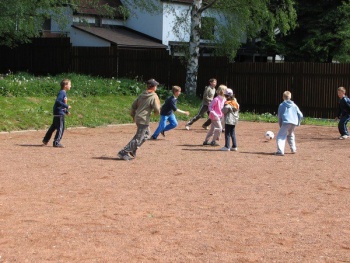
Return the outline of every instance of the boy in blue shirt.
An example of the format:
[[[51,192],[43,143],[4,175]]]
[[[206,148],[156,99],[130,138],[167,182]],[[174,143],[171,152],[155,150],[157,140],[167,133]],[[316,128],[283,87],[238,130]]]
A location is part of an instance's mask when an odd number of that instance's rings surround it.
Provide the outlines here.
[[[42,141],[43,145],[47,145],[54,131],[57,130],[53,143],[53,147],[60,147],[60,148],[64,147],[60,142],[62,138],[64,131],[65,126],[65,122],[64,118],[66,114],[68,115],[70,114],[68,110],[72,107],[67,104],[67,96],[66,91],[69,91],[71,87],[71,82],[69,79],[65,79],[60,82],[61,89],[58,94],[55,103],[53,107],[53,121],[45,136]]]
[[[181,93],[181,88],[178,86],[174,86],[172,87],[173,95],[166,99],[161,109],[160,116],[161,114],[160,119],[158,127],[154,133],[151,137],[151,139],[155,140],[158,136],[161,133],[165,138],[165,132],[175,128],[178,124],[177,120],[174,113],[175,111],[184,114],[189,115],[189,111],[183,111],[177,108],[176,103],[177,105],[177,99],[178,97]],[[169,122],[169,124],[166,123]]]
[[[276,138],[277,144],[277,151],[274,155],[280,156],[284,155],[285,144],[286,138],[289,145],[292,153],[296,153],[295,135],[294,133],[295,127],[300,125],[303,115],[296,104],[291,100],[291,94],[289,91],[285,91],[283,94],[284,101],[279,105],[278,112],[278,121],[280,128]]]
[[[337,89],[337,93],[340,100],[339,103],[339,107],[338,114],[336,118],[337,119],[339,119],[338,128],[340,135],[342,135],[338,138],[342,140],[347,138],[349,137],[349,133],[347,127],[347,123],[349,122],[350,118],[350,100],[346,95],[346,90],[344,87],[340,87]]]

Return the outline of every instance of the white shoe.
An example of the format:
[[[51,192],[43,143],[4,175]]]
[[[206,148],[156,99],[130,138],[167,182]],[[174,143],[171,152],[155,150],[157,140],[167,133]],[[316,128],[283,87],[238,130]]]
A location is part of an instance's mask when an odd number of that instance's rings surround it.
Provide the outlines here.
[[[222,151],[230,151],[230,148],[224,147],[223,147],[219,150]]]
[[[231,151],[238,151],[238,148],[236,146],[235,148],[231,148]]]
[[[346,135],[343,135],[338,138],[341,140],[346,139],[350,136]]]
[[[190,130],[190,126],[188,125],[186,125],[185,128],[186,130]]]

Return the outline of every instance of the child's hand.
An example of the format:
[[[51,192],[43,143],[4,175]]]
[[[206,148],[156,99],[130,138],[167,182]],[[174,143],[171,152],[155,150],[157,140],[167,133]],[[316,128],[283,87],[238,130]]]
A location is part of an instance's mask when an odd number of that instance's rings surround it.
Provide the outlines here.
[[[189,112],[189,111],[186,111],[184,112],[188,117],[190,113]]]

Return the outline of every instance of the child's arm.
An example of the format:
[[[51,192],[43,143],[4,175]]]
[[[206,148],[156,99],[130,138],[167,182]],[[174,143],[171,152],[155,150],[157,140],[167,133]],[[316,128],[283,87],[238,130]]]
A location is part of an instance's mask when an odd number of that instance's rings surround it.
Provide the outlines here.
[[[186,115],[189,116],[189,111],[183,111],[177,108],[176,112],[178,112]]]

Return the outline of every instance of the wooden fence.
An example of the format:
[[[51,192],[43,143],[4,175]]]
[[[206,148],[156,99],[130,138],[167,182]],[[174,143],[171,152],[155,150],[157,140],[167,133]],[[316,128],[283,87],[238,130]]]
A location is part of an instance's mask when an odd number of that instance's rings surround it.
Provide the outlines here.
[[[336,90],[338,86],[345,86],[350,92],[350,64],[293,63],[230,63],[226,58],[218,57],[200,57],[198,78],[197,95],[201,96],[210,78],[216,78],[219,84],[225,84],[234,90],[243,111],[253,111],[257,113],[276,113],[279,104],[282,100],[282,93],[286,90],[290,90],[294,100],[306,116],[320,118],[334,118],[337,109],[338,101]],[[166,50],[121,49],[115,46],[107,48],[71,47],[68,39],[45,39],[35,41],[30,45],[25,45],[15,49],[0,47],[0,72],[4,72],[9,69],[13,71],[28,71],[34,74],[56,74],[66,72],[71,72],[110,77],[125,77],[142,79],[155,78],[162,84],[168,87],[174,85],[185,86],[186,70],[184,65],[179,58],[170,56]]]

